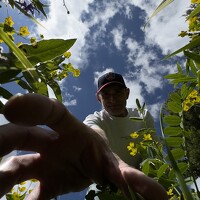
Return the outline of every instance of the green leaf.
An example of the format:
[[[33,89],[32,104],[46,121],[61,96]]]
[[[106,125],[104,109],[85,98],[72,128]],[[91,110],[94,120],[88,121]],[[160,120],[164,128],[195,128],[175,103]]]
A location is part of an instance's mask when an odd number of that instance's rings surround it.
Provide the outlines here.
[[[25,78],[34,92],[37,93],[47,96],[48,96],[48,91],[46,83],[40,78],[38,73],[36,72],[38,71],[33,70],[31,71],[31,75],[34,75],[32,76],[37,77],[39,78],[35,80],[31,78],[33,77],[31,76],[30,77],[30,73],[26,71],[23,72],[23,74]]]
[[[44,10],[44,7],[48,7],[47,6],[43,4],[38,0],[32,2],[35,7],[41,12],[42,12],[45,17],[47,18],[47,16]]]
[[[25,54],[29,60],[32,64],[32,65],[36,65],[38,63],[48,61],[55,58],[56,57],[61,55],[72,47],[76,40],[77,39],[62,40],[64,39],[51,39],[49,40],[44,40],[40,41],[37,43],[37,47],[33,47],[32,45],[25,44],[20,46],[20,48]]]
[[[151,16],[150,16],[148,20],[145,24],[144,27],[145,27],[150,20],[162,10],[167,6],[175,0],[163,0],[158,6]]]
[[[185,77],[185,75],[184,74],[176,73],[175,74],[171,74],[164,76],[164,78],[169,79],[177,79]]]
[[[178,62],[177,65],[177,69],[179,74],[182,74],[183,72],[180,64]]]
[[[184,54],[186,57],[191,59],[198,63],[200,63],[200,55],[195,53],[192,53],[188,51],[184,51]]]
[[[35,92],[34,91],[26,81],[19,79],[15,81],[18,85],[22,87],[23,89],[28,90],[29,93]]]
[[[10,5],[12,8],[13,10],[14,8],[15,3],[14,0],[8,0]]]
[[[200,4],[198,4],[198,5],[190,14],[187,18],[187,20],[191,19],[193,17],[198,14],[199,14],[200,10]]]
[[[160,178],[165,172],[169,166],[170,165],[166,163],[164,164],[158,169],[157,173],[157,177]]]
[[[150,170],[150,163],[148,159],[144,161],[141,163],[141,168],[143,173],[147,175],[149,174]]]
[[[13,67],[14,68],[9,68],[5,67],[3,71],[1,66],[0,68],[0,84],[3,84],[8,82],[12,79],[16,77],[21,71],[22,70],[18,70],[20,69]]]
[[[50,81],[48,84],[52,89],[57,99],[61,102],[62,102],[62,95],[59,84],[58,83],[54,81]]]
[[[4,105],[0,99],[0,112],[2,115],[2,110],[4,106]],[[2,158],[1,156],[0,159],[0,163],[2,159]]]
[[[179,49],[171,54],[165,57],[164,60],[165,60],[175,55],[188,49],[190,49],[196,47],[200,45],[200,37],[198,37],[198,38],[193,40],[189,43],[183,47]]]
[[[136,104],[138,108],[139,111],[141,109],[141,105],[140,104],[139,99],[136,99]]]
[[[172,156],[173,156],[175,160],[179,160],[183,158],[185,155],[185,151],[183,149],[179,148],[174,148],[176,149],[171,150]],[[166,159],[169,160],[169,158],[167,155]]]
[[[193,83],[189,85],[183,84],[181,88],[181,95],[183,100],[185,100],[185,99],[192,91],[193,89],[194,91],[194,87],[195,87],[197,83]]]
[[[197,74],[197,69],[193,60],[191,59],[189,59],[189,65],[192,72],[196,77]]]
[[[168,146],[173,147],[180,147],[183,143],[183,138],[179,137],[166,137],[165,139],[168,145]]]
[[[38,71],[47,72],[49,73],[50,71],[59,69],[59,65],[66,59],[62,56],[59,56],[51,60],[49,60],[45,62],[40,63],[40,65],[36,66]]]
[[[177,164],[177,165],[180,170],[182,174],[187,171],[188,167],[189,167],[187,163],[181,162]]]
[[[12,97],[14,95],[12,94],[7,90],[2,87],[0,87],[0,96],[6,99],[8,99]]]
[[[174,126],[178,126],[181,122],[181,118],[179,116],[173,115],[168,115],[170,116],[165,116],[164,118],[164,122],[169,125]]]
[[[14,1],[12,0],[14,4],[15,7],[21,12],[35,23],[39,25],[44,28],[46,28],[33,17],[22,8]]]
[[[178,113],[182,111],[182,107],[180,103],[174,102],[170,101],[172,102],[169,102],[167,103],[168,109],[175,113]]]
[[[168,126],[164,128],[164,134],[168,135],[169,136],[175,136],[179,135],[182,131],[181,127],[179,126]]]
[[[197,78],[196,77],[186,76],[188,77],[178,78],[180,79],[175,79],[170,82],[175,83],[179,83],[184,82],[182,83],[189,82],[197,82]]]
[[[170,95],[170,99],[179,104],[183,103],[182,102],[181,97],[178,93],[171,93]]]

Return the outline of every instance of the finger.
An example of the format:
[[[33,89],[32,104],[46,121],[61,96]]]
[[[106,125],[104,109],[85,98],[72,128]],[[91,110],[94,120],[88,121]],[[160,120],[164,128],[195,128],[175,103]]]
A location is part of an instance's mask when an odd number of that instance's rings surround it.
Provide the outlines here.
[[[1,182],[0,197],[1,197],[12,189],[13,186],[26,180],[31,179],[37,179],[38,177],[38,171],[37,171],[39,166],[38,166],[40,159],[40,155],[38,154],[30,154],[26,155],[11,157],[3,163],[0,167],[0,184]]]
[[[59,116],[60,117],[63,115],[66,110],[62,104],[60,104],[56,101],[45,96],[37,94],[33,94],[29,93],[31,94],[22,95],[18,95],[14,96],[11,98],[9,100],[5,105],[3,109],[3,113],[8,120],[17,124],[32,126],[40,124],[44,124],[48,123],[49,124],[54,123],[59,120]]]
[[[71,134],[71,130],[77,128],[80,124],[80,122],[73,117],[65,107],[63,104],[54,99],[51,99],[45,96],[37,94],[28,94],[24,95],[18,95],[13,97],[8,101],[4,107],[3,112],[3,113],[7,119],[11,122],[21,125],[33,126],[36,125],[47,125],[56,131],[60,133],[65,133],[67,129],[69,134],[70,132]]]
[[[58,134],[56,132],[48,130],[38,127],[25,127],[17,125],[11,123],[1,126],[0,127],[0,156],[3,156],[14,150],[18,150],[33,151],[42,153],[44,151],[58,138]]]

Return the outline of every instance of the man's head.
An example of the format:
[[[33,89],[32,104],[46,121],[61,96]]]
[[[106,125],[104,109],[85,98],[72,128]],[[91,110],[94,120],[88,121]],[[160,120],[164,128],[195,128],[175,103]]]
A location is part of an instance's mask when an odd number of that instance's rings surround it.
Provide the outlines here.
[[[101,103],[107,112],[114,116],[116,116],[121,117],[126,116],[127,112],[126,107],[126,100],[128,99],[129,93],[129,88],[127,88],[123,78],[121,75],[113,72],[110,72],[105,74],[98,79],[98,83],[97,98]]]

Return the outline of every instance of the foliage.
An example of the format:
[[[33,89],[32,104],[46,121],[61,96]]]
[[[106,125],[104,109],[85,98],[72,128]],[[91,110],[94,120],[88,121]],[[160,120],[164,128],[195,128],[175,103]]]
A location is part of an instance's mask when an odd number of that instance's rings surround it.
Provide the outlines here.
[[[11,16],[8,16],[3,23],[0,23],[0,41],[5,43],[9,47],[10,51],[9,53],[5,53],[1,52],[0,57],[0,84],[4,84],[14,82],[21,87],[29,92],[39,93],[44,95],[48,95],[48,90],[47,86],[50,86],[54,92],[58,100],[62,101],[62,97],[58,81],[60,81],[64,78],[68,76],[70,71],[75,77],[79,76],[80,72],[78,69],[74,69],[70,62],[66,63],[65,59],[69,60],[70,52],[66,53],[73,45],[77,39],[67,39],[69,40],[58,39],[42,40],[38,41],[34,38],[30,38],[30,44],[25,44],[21,43],[17,44],[14,43],[14,35],[21,36],[25,37],[29,35],[28,26],[20,27],[20,31],[16,31],[13,27],[14,23]],[[3,87],[0,87],[0,93],[2,97],[6,99],[10,98],[13,95]]]
[[[2,98],[8,100],[13,94],[5,88],[8,83],[13,83],[19,86],[24,92],[33,93],[38,93],[44,95],[49,96],[48,87],[52,89],[57,99],[62,102],[62,96],[59,82],[65,78],[71,73],[74,77],[78,77],[80,73],[80,69],[75,69],[69,61],[71,54],[68,50],[74,45],[76,39],[69,39],[65,40],[61,39],[53,39],[45,40],[42,34],[37,42],[37,39],[29,36],[30,34],[28,26],[21,26],[18,31],[14,27],[14,22],[11,16],[7,16],[3,22],[0,22],[0,45],[2,42],[2,47],[0,46],[0,97],[0,111],[4,104]],[[34,22],[41,25],[34,17],[36,10],[38,14],[42,13],[43,17],[47,17],[45,10],[46,5],[44,5],[40,0],[32,0],[28,3],[25,1],[6,0],[2,2],[7,5],[7,8],[17,9]],[[11,200],[21,200],[26,198],[26,195],[30,193],[34,184],[37,180],[32,179],[15,186],[6,196],[6,199]],[[19,38],[29,40],[29,44],[24,44],[21,42],[15,44],[16,38]],[[3,45],[8,47],[9,52],[3,52]],[[66,4],[64,4],[64,5],[67,10]]]

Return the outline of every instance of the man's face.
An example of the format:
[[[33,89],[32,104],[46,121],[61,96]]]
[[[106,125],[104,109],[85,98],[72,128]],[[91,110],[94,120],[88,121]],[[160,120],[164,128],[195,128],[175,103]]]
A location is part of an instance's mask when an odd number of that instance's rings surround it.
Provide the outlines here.
[[[122,85],[118,84],[109,84],[99,92],[98,97],[99,101],[100,101],[107,112],[113,116],[122,117],[126,116],[127,113],[126,108],[126,101],[128,98],[129,94],[129,90],[128,88],[124,88]]]

